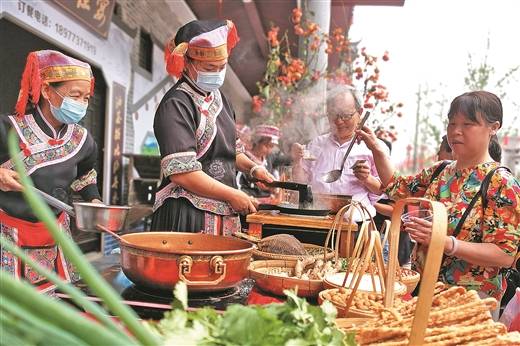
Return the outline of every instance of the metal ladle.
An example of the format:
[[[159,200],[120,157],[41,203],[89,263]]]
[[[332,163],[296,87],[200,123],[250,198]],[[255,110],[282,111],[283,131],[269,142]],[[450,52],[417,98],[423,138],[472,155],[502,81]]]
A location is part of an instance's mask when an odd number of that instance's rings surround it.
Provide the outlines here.
[[[63,211],[69,215],[75,219],[76,215],[73,207],[44,192],[35,187],[33,187],[34,191],[38,193],[47,203],[56,208]]]
[[[341,176],[345,165],[346,160],[352,149],[356,141],[357,136],[354,136],[354,137],[350,143],[344,156],[341,164],[340,169],[338,169],[332,170],[326,173],[321,177],[322,181],[327,183],[331,183],[338,180]],[[365,114],[358,127],[358,129],[361,129],[364,125],[370,114],[369,110]]]
[[[77,217],[73,207],[44,192],[40,190],[33,186],[34,191],[38,193],[47,203],[56,208],[66,213],[73,218]],[[120,236],[114,232],[97,223],[96,228],[111,235],[123,243],[127,244],[129,243]]]

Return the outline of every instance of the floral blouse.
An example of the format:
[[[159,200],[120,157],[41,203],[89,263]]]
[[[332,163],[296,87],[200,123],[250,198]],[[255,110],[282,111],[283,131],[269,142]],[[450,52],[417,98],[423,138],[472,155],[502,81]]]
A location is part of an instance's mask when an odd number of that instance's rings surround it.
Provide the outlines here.
[[[519,181],[508,172],[502,169],[495,172],[491,180],[487,193],[487,206],[484,211],[481,198],[478,199],[457,236],[459,240],[477,243],[482,242],[494,243],[503,251],[511,256],[515,256],[520,242],[520,188]],[[431,167],[423,170],[415,176],[401,176],[395,173],[385,191],[390,198],[395,200],[410,197],[421,197],[441,202],[446,206],[448,214],[448,227],[447,234],[452,235],[466,208],[474,196],[479,190],[482,182],[488,172],[500,164],[493,162],[480,164],[474,167],[456,170],[454,161],[448,165],[430,185],[431,176],[440,163],[440,161]],[[468,289],[474,289],[500,300],[506,288],[505,281],[499,273],[500,268],[474,265],[454,256],[445,256],[440,270],[440,280],[448,284],[464,286]],[[420,272],[423,267],[426,254],[426,247],[418,246],[417,257],[414,264]]]

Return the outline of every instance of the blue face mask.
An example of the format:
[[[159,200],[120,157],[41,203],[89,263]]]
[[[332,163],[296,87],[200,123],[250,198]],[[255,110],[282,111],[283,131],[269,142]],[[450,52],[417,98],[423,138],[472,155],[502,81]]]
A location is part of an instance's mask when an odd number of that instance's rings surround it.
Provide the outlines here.
[[[83,103],[75,100],[69,97],[65,97],[59,93],[54,89],[57,94],[62,97],[62,102],[59,108],[52,105],[52,103],[48,100],[51,110],[51,112],[56,119],[62,123],[67,124],[74,124],[79,122],[85,115],[88,107],[88,103]]]
[[[218,89],[223,85],[225,79],[226,69],[227,65],[219,72],[207,72],[197,71],[197,78],[196,82],[197,86],[205,91],[210,92],[214,91]]]

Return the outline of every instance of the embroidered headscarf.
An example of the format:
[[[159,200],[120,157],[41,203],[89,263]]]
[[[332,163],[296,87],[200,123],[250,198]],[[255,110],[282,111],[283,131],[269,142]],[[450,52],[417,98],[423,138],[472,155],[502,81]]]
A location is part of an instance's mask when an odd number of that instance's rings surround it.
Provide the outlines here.
[[[52,50],[42,50],[29,53],[22,76],[19,94],[15,109],[16,116],[24,116],[28,100],[33,104],[37,104],[39,100],[40,96],[41,87],[43,83],[61,82],[75,80],[82,80],[89,81],[91,85],[90,93],[93,94],[94,86],[94,79],[90,65],[86,63],[68,56],[60,52]]]
[[[232,49],[235,47],[239,40],[236,28],[233,22],[229,20],[195,20],[186,24],[180,28],[174,38],[167,43],[165,49],[165,55],[166,69],[169,74],[179,78],[184,68],[184,57],[186,55],[193,59],[203,61],[216,61],[224,59],[228,57]]]
[[[272,143],[277,145],[278,143],[279,145],[280,132],[279,128],[275,126],[269,125],[259,125],[255,127],[254,134],[255,138],[267,137],[270,138]]]

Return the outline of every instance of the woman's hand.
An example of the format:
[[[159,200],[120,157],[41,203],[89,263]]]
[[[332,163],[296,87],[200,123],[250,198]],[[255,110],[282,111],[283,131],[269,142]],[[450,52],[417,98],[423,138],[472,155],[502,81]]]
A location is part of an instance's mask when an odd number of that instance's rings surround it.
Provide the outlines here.
[[[265,181],[270,183],[274,181],[274,178],[268,171],[265,167],[261,166],[254,170],[253,175],[253,177],[259,180]]]
[[[432,228],[432,222],[420,218],[414,217],[410,217],[410,221],[404,223],[404,230],[409,233],[411,239],[422,245],[429,245],[431,240]]]
[[[255,213],[257,211],[255,205],[256,200],[252,197],[249,196],[245,193],[239,190],[234,190],[231,196],[228,200],[235,212],[246,215],[251,213]]]
[[[9,169],[0,168],[0,190],[5,191],[3,192],[14,191],[22,191],[23,187],[20,183],[20,181],[19,176],[17,172]]]

